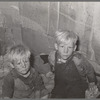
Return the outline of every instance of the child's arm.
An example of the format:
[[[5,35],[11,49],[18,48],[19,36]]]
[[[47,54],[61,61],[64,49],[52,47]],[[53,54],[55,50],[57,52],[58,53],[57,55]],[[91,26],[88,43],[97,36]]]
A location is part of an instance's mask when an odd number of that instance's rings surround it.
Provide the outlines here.
[[[84,62],[85,65],[84,65],[86,73],[88,80],[89,83],[92,83],[89,85],[93,84],[92,85],[97,82],[97,81],[95,73],[93,66],[89,63],[89,61],[85,59]]]
[[[50,53],[48,59],[49,59],[49,63],[54,66],[55,60],[55,52],[57,51],[53,51],[51,52]]]
[[[86,75],[88,80],[89,88],[88,88],[90,95],[92,92],[92,97],[96,98],[100,93],[98,90],[97,83],[97,81],[94,69],[91,63],[86,59],[82,60],[84,61],[84,66],[86,73]]]
[[[2,88],[2,94],[3,98],[12,98],[13,97],[14,89],[14,81],[11,75],[9,73],[8,75],[4,77]]]
[[[84,57],[81,53],[77,53],[74,55],[74,59],[73,59],[75,63],[76,66],[80,66],[76,68],[78,68],[78,69],[82,68],[82,70],[83,70],[85,75],[86,75],[87,78],[89,83],[95,82],[94,83],[96,82],[96,78],[94,69],[92,65],[88,60],[86,57]]]

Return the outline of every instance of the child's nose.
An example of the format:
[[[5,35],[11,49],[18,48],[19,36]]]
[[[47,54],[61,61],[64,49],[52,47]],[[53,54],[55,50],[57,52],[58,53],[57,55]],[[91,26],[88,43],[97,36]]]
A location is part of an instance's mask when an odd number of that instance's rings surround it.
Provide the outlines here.
[[[26,68],[26,67],[25,63],[22,63],[22,67],[25,68]]]
[[[64,49],[64,53],[68,53],[68,48],[66,46]]]

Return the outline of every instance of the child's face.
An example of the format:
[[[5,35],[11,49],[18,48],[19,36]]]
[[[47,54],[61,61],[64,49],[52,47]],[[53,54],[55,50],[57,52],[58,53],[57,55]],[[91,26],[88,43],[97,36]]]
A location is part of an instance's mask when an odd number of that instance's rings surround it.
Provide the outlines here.
[[[20,75],[23,75],[27,74],[28,70],[29,72],[30,65],[29,58],[23,57],[21,58],[20,56],[20,59],[18,59],[14,60],[14,67]]]
[[[66,60],[68,59],[66,58],[69,58],[72,54],[73,52],[76,48],[76,46],[74,46],[73,42],[70,38],[69,40],[64,42],[65,43],[56,44],[55,46],[58,51],[59,55],[60,55],[61,59]]]

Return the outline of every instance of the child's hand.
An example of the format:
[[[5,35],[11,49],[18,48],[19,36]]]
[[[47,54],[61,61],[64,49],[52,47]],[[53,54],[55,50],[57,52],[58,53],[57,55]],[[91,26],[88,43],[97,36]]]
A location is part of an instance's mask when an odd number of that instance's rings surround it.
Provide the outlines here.
[[[100,93],[98,90],[98,89],[94,82],[93,83],[89,83],[89,89],[85,91],[87,92],[85,94],[86,98],[96,98]]]
[[[44,95],[46,96],[41,97],[41,99],[47,99],[48,97],[48,95]]]
[[[94,91],[97,87],[94,82],[90,83],[89,84],[89,91]]]
[[[89,84],[89,91],[93,92],[94,96],[95,95],[98,93],[98,89],[94,82],[90,83]]]
[[[48,72],[46,75],[47,78],[54,79],[54,74],[52,72]]]

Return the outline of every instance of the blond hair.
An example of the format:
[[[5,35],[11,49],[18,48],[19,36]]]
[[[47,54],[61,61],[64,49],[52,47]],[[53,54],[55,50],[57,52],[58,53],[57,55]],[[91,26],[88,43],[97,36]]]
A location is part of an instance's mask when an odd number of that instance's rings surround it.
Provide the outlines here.
[[[75,45],[78,39],[78,35],[75,33],[71,31],[67,31],[66,30],[62,31],[57,31],[55,32],[56,42],[58,44],[63,43],[69,40],[70,39],[73,41],[74,45]]]
[[[17,60],[22,58],[23,57],[29,58],[31,54],[30,50],[24,45],[20,44],[18,45],[12,46],[7,52],[8,59],[11,61],[13,61],[17,59]]]

